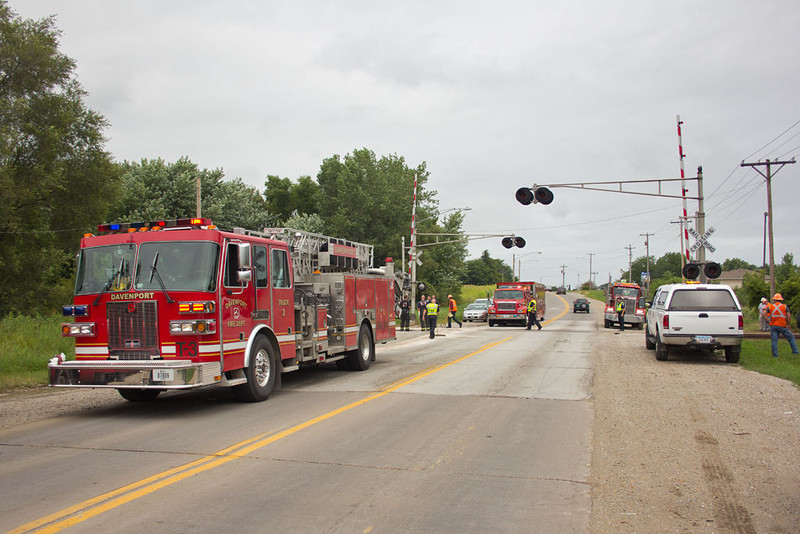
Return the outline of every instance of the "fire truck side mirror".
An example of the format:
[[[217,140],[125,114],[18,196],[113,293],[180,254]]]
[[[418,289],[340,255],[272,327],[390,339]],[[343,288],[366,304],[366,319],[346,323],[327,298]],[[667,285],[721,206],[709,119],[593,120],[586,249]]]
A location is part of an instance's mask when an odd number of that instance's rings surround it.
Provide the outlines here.
[[[700,273],[700,268],[697,264],[691,263],[687,263],[683,268],[682,273],[685,278],[689,280],[693,280],[697,279]]]
[[[252,279],[252,268],[250,250],[250,244],[246,243],[237,244],[238,253],[237,262],[238,262],[237,269],[237,280],[241,283],[249,283]]]
[[[239,243],[238,246],[238,266],[240,270],[251,269],[252,265],[251,263],[250,248],[250,244],[246,243]]]

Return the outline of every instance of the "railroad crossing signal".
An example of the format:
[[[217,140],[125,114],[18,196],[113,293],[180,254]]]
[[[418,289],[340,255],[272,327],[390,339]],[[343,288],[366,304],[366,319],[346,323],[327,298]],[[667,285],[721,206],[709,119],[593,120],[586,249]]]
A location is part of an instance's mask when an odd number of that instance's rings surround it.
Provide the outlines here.
[[[702,236],[693,228],[689,228],[689,233],[697,240],[695,244],[693,244],[690,250],[693,254],[699,247],[704,247],[711,252],[715,252],[715,247],[711,245],[708,239],[715,231],[715,227],[710,227]]]

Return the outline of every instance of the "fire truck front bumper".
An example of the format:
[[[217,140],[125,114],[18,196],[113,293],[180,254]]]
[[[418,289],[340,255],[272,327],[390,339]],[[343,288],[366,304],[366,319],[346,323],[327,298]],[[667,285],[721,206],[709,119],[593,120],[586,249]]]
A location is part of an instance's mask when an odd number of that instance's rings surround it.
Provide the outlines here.
[[[51,359],[48,365],[51,387],[72,387],[129,389],[189,389],[219,383],[222,379],[219,362],[194,362],[190,360],[132,360],[64,361],[62,354]]]

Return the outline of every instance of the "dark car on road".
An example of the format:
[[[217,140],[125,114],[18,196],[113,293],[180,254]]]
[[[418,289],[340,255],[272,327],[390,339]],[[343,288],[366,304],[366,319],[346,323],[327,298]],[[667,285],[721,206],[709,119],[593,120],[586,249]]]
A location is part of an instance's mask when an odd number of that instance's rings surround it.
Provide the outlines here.
[[[576,298],[573,303],[573,313],[582,312],[590,313],[590,305],[588,299],[584,298]]]

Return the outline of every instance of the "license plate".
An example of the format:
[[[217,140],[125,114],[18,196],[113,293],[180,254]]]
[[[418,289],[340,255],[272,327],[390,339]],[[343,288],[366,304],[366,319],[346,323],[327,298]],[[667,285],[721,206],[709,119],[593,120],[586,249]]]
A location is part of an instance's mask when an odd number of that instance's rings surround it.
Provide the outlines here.
[[[708,344],[712,342],[712,336],[696,336],[695,338],[698,343],[704,343]]]
[[[174,369],[154,369],[152,372],[152,380],[159,382],[169,382],[174,381]]]

